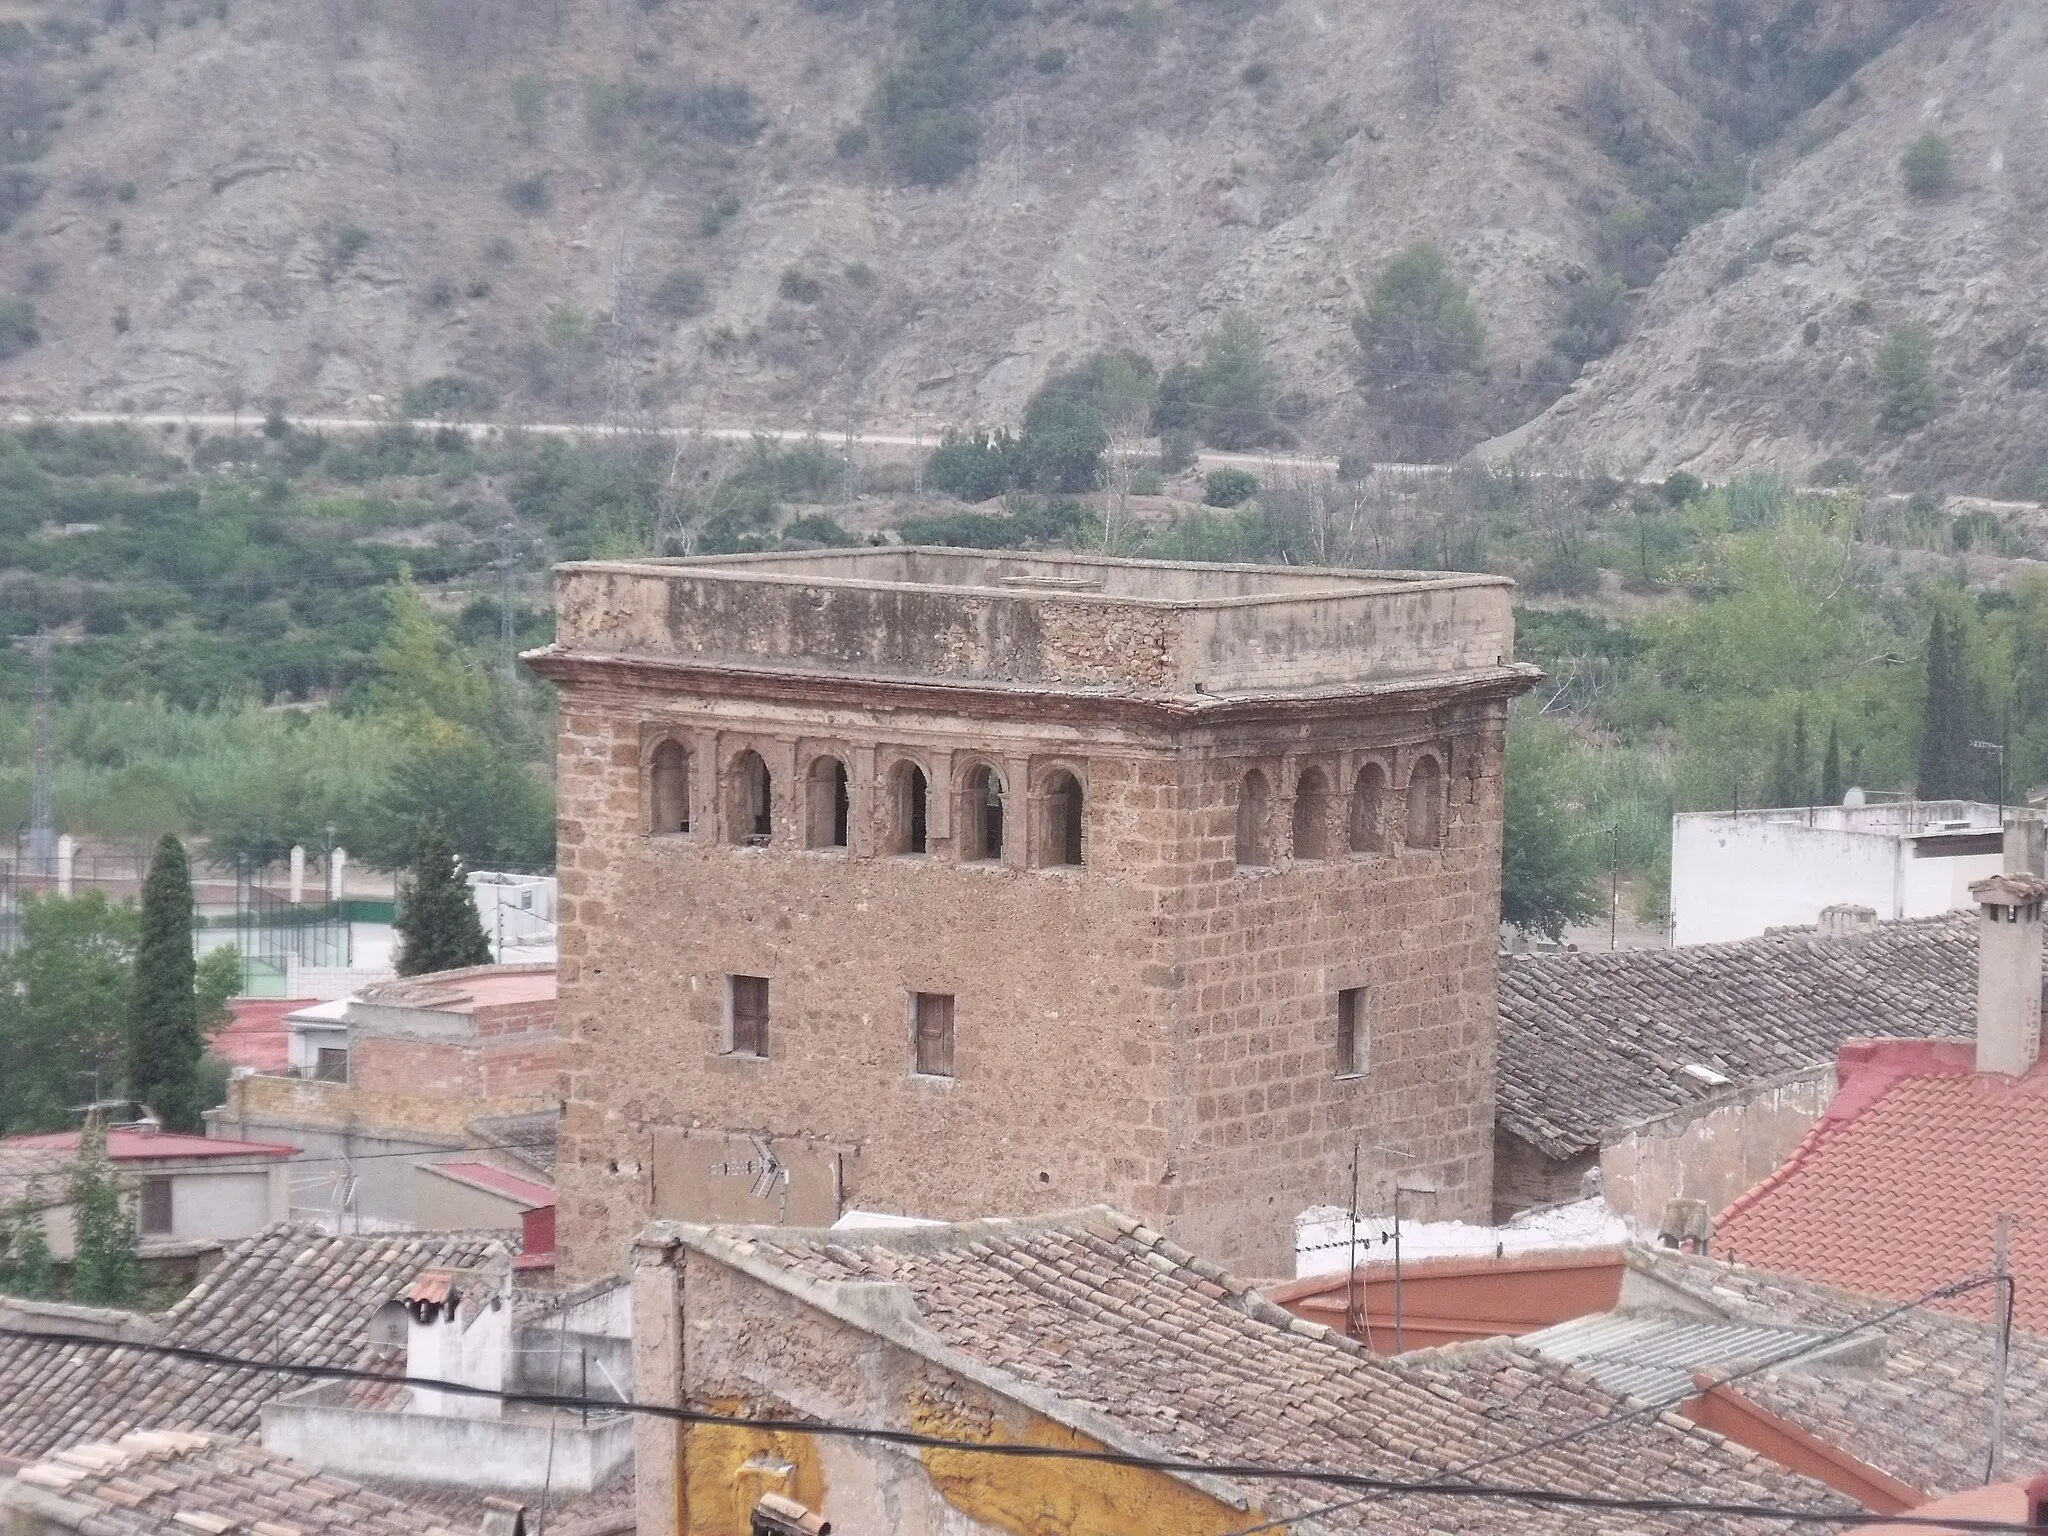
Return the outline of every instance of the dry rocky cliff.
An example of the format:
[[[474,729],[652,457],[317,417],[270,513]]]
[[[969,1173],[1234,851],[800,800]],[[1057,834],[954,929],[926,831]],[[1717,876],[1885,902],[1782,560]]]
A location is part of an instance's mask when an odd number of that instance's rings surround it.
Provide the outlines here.
[[[1631,128],[1689,154],[1708,134],[1700,41],[1717,28],[1746,44],[1792,13],[1807,28],[1889,26],[1906,0],[1719,0],[1717,4],[1322,0],[604,0],[103,0],[105,8],[0,0],[1,130],[14,134],[13,226],[0,241],[0,292],[32,300],[41,341],[0,365],[0,407],[18,410],[258,408],[276,398],[294,412],[378,412],[431,378],[480,380],[506,419],[630,419],[908,431],[1011,418],[1046,373],[1100,346],[1136,346],[1163,364],[1189,357],[1228,308],[1256,317],[1309,447],[1339,448],[1366,426],[1348,321],[1385,260],[1415,238],[1440,242],[1488,325],[1489,413],[1446,450],[1537,413],[1557,388],[1541,383],[1573,284],[1603,269],[1603,233],[1630,196],[1629,172],[1590,120],[1597,87],[1631,103]],[[2040,3],[1958,3],[1920,21],[1758,156],[1746,205],[1697,230],[1638,302],[1636,333],[1521,436],[1534,451],[1654,469],[1862,451],[1880,457],[1855,380],[1892,315],[1926,313],[1954,383],[1938,460],[2004,439],[2013,393],[1986,373],[2039,302]],[[947,185],[911,186],[865,136],[879,73],[905,59],[910,13],[939,3],[999,7],[977,74],[978,163]],[[1923,119],[1955,125],[1964,184],[1937,205],[1904,199],[1891,161]],[[1798,340],[1818,307],[1821,342]],[[1859,296],[1876,318],[1840,318]]]

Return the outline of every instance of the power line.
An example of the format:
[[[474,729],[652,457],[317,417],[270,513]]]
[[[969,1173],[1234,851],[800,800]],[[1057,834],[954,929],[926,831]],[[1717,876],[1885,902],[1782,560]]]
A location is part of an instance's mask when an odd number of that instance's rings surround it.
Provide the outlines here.
[[[1994,1272],[1974,1275],[1932,1289],[1915,1298],[1815,1338],[1795,1350],[1765,1359],[1715,1379],[1714,1386],[1724,1387],[1780,1367],[1935,1301],[1990,1285],[2004,1287],[2008,1305],[2017,1285],[2009,1275]],[[1688,1389],[1669,1397],[1646,1402],[1622,1413],[1593,1421],[1572,1430],[1451,1469],[1444,1475],[1458,1476],[1570,1443],[1610,1429],[1616,1425],[1665,1412],[1699,1394],[1698,1389]],[[1257,1536],[1291,1522],[1337,1512],[1377,1500],[1385,1495],[1375,1493],[1314,1509],[1285,1521],[1269,1521],[1230,1532],[1225,1536]]]
[[[1319,1484],[1369,1490],[1376,1496],[1492,1500],[1554,1507],[1657,1514],[1686,1514],[1767,1520],[1792,1524],[1927,1527],[1926,1516],[1876,1514],[1854,1509],[1827,1511],[1721,1501],[1610,1496],[1528,1486],[1441,1481],[1441,1477],[1407,1481],[1334,1469],[1253,1462],[1215,1462],[1021,1442],[982,1442],[827,1420],[755,1418],[676,1406],[563,1394],[493,1389],[436,1378],[406,1378],[407,1387],[516,1405],[579,1411],[637,1414],[683,1424],[876,1442],[923,1451],[941,1451],[1018,1460],[1046,1460],[1117,1466],[1174,1475]],[[393,1377],[372,1370],[241,1356],[189,1346],[111,1340],[96,1336],[0,1327],[0,1338],[113,1353],[121,1351],[246,1373],[391,1386]],[[1942,1524],[1958,1530],[2024,1533],[2038,1528],[2023,1523],[1943,1518]]]

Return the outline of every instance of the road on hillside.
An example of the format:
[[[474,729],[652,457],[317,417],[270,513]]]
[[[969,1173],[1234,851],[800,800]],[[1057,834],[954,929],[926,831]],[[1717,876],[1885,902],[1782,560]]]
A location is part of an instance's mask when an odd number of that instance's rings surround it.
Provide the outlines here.
[[[941,433],[827,432],[806,428],[671,425],[617,426],[601,423],[507,423],[413,419],[404,422],[370,417],[291,416],[294,429],[324,434],[364,433],[405,423],[423,430],[453,429],[478,438],[514,432],[550,437],[596,439],[615,437],[707,438],[722,441],[748,441],[758,437],[787,444],[812,439],[850,449],[923,449],[937,446]],[[232,432],[260,427],[262,418],[252,413],[68,412],[39,414],[17,413],[0,419],[13,427],[52,422],[69,426],[114,425]],[[1286,470],[1335,473],[1337,459],[1309,455],[1233,453],[1202,449],[1197,458],[1205,468],[1236,467],[1256,471]],[[1374,473],[1419,476],[1445,473],[1449,466],[1399,463],[1376,463]]]

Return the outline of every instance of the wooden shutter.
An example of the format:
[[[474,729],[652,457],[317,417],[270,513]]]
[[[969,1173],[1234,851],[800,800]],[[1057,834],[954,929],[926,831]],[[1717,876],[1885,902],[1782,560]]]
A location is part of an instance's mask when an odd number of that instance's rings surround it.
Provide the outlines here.
[[[954,997],[950,995],[918,993],[915,998],[915,1043],[916,1071],[922,1075],[952,1077],[954,1072]]]
[[[767,978],[735,975],[730,978],[731,1046],[732,1053],[766,1057],[768,1053],[769,985]]]

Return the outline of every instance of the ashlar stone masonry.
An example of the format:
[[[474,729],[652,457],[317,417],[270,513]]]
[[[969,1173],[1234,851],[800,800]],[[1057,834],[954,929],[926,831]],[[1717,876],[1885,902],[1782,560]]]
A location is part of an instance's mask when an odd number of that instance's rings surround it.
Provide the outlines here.
[[[848,1206],[939,1218],[1024,1215],[1103,1200],[1154,1223],[1189,1248],[1249,1274],[1291,1273],[1291,1219],[1309,1203],[1342,1201],[1357,1147],[1367,1199],[1385,1200],[1398,1176],[1413,1213],[1486,1219],[1490,1205],[1502,739],[1507,703],[1538,675],[1514,661],[1509,583],[1481,576],[1261,568],[891,548],[562,567],[557,642],[528,660],[558,686],[561,1007],[567,1107],[559,1170],[561,1253],[577,1276],[614,1270],[649,1217],[826,1224]]]

